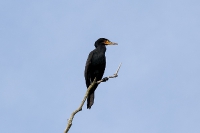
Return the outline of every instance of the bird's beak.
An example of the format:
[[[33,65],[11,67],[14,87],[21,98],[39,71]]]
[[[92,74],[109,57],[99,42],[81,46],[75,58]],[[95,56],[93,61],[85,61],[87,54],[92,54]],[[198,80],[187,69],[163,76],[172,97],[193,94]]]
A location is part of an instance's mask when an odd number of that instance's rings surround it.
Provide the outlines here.
[[[108,45],[118,45],[118,43],[112,42]]]
[[[112,42],[107,40],[105,43],[104,41],[105,45],[118,45],[118,43]]]

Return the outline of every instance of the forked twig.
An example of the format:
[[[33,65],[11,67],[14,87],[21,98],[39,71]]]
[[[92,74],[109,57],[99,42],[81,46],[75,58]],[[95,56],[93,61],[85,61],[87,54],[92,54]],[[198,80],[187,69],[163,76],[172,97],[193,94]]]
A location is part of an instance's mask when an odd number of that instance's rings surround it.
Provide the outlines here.
[[[106,77],[107,79],[112,78],[116,78],[118,75],[118,73],[122,63],[121,63],[118,68],[115,74],[112,75],[114,76],[110,76]],[[102,78],[101,80],[97,81],[98,84],[104,81]]]

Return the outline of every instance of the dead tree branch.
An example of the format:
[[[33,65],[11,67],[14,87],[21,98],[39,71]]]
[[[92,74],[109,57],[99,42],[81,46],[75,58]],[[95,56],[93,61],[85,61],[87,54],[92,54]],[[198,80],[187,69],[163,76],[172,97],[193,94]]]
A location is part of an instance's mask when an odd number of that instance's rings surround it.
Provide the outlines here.
[[[64,133],[68,133],[69,129],[71,128],[73,119],[77,112],[78,113],[80,111],[81,111],[85,101],[86,101],[87,98],[90,90],[92,89],[95,84],[101,84],[99,83],[104,82],[104,80],[100,80],[96,82],[96,77],[90,86],[89,86],[83,99],[79,107],[74,111],[72,113],[69,119],[68,118],[68,123],[66,128],[64,132]],[[118,75],[118,73],[122,63],[121,63],[118,68],[115,74],[112,75],[114,76],[110,76],[106,77],[107,79],[112,78],[116,78]]]

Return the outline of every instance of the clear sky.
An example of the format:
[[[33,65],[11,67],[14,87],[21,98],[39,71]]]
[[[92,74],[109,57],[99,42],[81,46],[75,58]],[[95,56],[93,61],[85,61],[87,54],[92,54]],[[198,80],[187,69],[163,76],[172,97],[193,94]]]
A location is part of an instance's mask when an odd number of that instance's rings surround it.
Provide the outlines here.
[[[67,120],[71,114],[79,105],[85,93],[86,89],[84,77],[84,68],[88,53],[94,49],[94,43],[99,37],[104,37],[119,44],[118,46],[108,46],[106,54],[107,58],[107,66],[104,76],[112,75],[116,70],[119,64],[122,63],[118,78],[112,79],[105,83],[100,84],[95,94],[95,102],[91,109],[87,111],[85,103],[82,111],[75,116],[70,133],[184,133],[200,133],[200,0],[168,0],[164,1],[158,0],[129,0],[113,1],[103,0],[99,1],[87,0],[83,1],[53,0],[36,0],[32,1],[24,0],[0,0],[0,133],[62,133],[67,125]]]

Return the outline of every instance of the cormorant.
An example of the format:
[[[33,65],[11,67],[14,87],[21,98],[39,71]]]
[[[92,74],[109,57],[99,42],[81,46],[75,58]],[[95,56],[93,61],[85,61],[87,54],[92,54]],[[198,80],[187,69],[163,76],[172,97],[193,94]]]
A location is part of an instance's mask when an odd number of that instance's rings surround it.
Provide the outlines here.
[[[86,84],[87,88],[88,88],[95,78],[96,76],[96,81],[98,81],[102,79],[106,65],[106,59],[105,55],[106,49],[106,45],[117,45],[117,43],[112,42],[105,38],[100,38],[95,42],[94,46],[97,47],[92,51],[90,53],[86,62],[85,71],[84,73],[85,77]],[[87,100],[87,108],[90,109],[94,102],[94,92],[96,89],[98,85],[99,84],[96,84],[89,93]],[[106,78],[105,81],[107,80]]]

